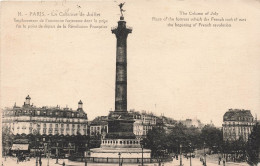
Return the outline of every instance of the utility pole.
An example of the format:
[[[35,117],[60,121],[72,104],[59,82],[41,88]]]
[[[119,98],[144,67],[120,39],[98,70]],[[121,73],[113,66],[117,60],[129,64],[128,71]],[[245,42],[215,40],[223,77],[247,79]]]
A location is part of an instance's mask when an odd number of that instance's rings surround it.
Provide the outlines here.
[[[206,143],[204,141],[204,156],[205,162],[204,166],[207,166],[206,162],[206,158],[205,147]]]
[[[48,153],[48,157],[47,166],[49,166],[50,153],[50,149],[51,145],[50,147],[51,142],[49,138],[48,145],[47,143],[48,147],[47,149]]]
[[[88,144],[85,144],[86,147],[86,151],[85,156],[86,154],[85,159],[85,166],[87,166],[87,162],[88,150]]]
[[[191,156],[192,158],[191,154],[192,148],[191,147],[191,143],[189,144],[190,148],[190,166],[192,166],[192,165]]]
[[[120,158],[121,154],[120,152],[118,153],[119,159],[119,166],[121,166],[120,162]]]
[[[182,166],[182,144],[180,144],[180,166]]]
[[[56,149],[56,164],[58,164],[58,143],[55,145],[57,146]]]
[[[143,138],[140,142],[142,150],[142,156],[141,165],[143,166],[143,147],[144,143]]]
[[[141,145],[142,149],[142,166],[143,166],[143,145]]]

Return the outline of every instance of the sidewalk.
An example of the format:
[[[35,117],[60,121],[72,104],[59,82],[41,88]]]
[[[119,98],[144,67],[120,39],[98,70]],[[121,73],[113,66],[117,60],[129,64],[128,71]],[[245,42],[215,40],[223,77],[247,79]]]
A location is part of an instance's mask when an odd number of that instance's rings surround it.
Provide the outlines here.
[[[2,158],[1,165],[3,162],[3,166],[34,166],[36,165],[36,161],[35,158],[31,158],[30,161],[21,162],[17,163],[17,158],[12,157],[8,157],[6,160],[6,162],[4,158]],[[66,166],[85,166],[85,163],[83,162],[78,162],[70,161],[67,159],[60,159],[58,160],[58,164],[56,164],[56,159],[50,159],[49,162],[49,166],[59,166],[63,164],[63,160],[64,161]],[[174,159],[172,162],[166,163],[162,163],[161,166],[180,166],[180,159],[178,160]],[[114,164],[98,163],[89,163],[86,165],[91,166],[116,166],[119,164],[113,163]],[[198,158],[192,158],[192,166],[203,166],[201,160],[200,162]],[[246,163],[237,163],[229,162],[224,166],[250,166]],[[218,165],[218,162],[217,162],[213,160],[207,160],[207,166],[223,166],[223,164],[221,161],[221,165]],[[190,166],[190,159],[183,158],[182,161],[183,166]],[[47,158],[42,158],[42,166],[47,166],[48,160]],[[146,164],[146,163],[143,165],[148,166],[157,166],[160,164],[156,163]],[[123,162],[123,166],[137,166],[141,164],[124,164]],[[38,166],[40,166],[39,163]]]

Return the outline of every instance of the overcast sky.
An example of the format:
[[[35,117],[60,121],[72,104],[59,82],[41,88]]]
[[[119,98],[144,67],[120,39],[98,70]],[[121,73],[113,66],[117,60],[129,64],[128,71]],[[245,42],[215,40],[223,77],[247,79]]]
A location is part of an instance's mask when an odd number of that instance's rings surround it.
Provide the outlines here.
[[[230,108],[247,109],[251,110],[253,117],[257,112],[260,117],[260,21],[260,1],[247,1],[243,0],[235,1],[228,0],[214,1],[197,0],[185,1],[170,0],[160,1],[142,1],[127,1],[124,7],[126,11],[125,18],[127,25],[133,27],[133,32],[128,37],[128,109],[145,110],[159,115],[163,114],[174,119],[198,118],[205,123],[209,123],[211,119],[215,125],[221,126],[223,114]],[[78,100],[83,100],[83,107],[91,120],[96,116],[107,115],[110,109],[114,110],[115,82],[116,38],[111,32],[111,27],[116,26],[119,19],[119,7],[115,1],[97,2],[76,2],[30,2],[17,4],[10,2],[2,9],[1,52],[1,107],[11,107],[15,102],[18,106],[22,105],[27,95],[31,96],[31,102],[38,106],[55,106],[68,107],[76,109]],[[17,29],[13,19],[17,18],[17,11],[25,12],[36,11],[42,11],[48,13],[52,11],[63,11],[67,9],[73,12],[90,12],[94,11],[101,14],[100,18],[108,20],[107,28],[99,29],[86,29],[82,28],[66,29]],[[218,17],[235,17],[246,18],[247,22],[239,22],[233,23],[231,28],[188,28],[167,27],[165,22],[152,21],[152,17],[177,17],[180,11],[203,12],[211,11],[220,13]],[[28,16],[22,18],[33,18]]]

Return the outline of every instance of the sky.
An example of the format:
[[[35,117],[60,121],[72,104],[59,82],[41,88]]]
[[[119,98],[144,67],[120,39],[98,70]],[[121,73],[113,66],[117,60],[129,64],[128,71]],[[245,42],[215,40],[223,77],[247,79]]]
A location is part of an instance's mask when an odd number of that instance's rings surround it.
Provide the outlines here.
[[[127,43],[128,77],[128,110],[133,109],[140,111],[145,110],[159,115],[163,114],[177,120],[189,118],[198,118],[204,123],[212,122],[217,126],[221,126],[224,114],[229,108],[249,109],[254,117],[257,113],[260,117],[260,29],[260,1],[231,0],[225,1],[190,0],[166,0],[162,1],[148,0],[126,1],[124,8],[124,14],[127,25],[133,28],[132,34],[129,34]],[[64,1],[60,2],[8,2],[2,3],[1,16],[1,79],[0,83],[1,107],[12,107],[16,101],[16,106],[22,106],[26,96],[31,95],[31,102],[37,107],[58,105],[75,109],[79,100],[83,101],[83,108],[91,121],[97,116],[107,115],[110,110],[114,110],[115,82],[116,40],[110,28],[116,26],[120,16],[118,2],[112,1]],[[99,23],[109,28],[95,29],[74,28],[58,29],[30,29],[16,28],[17,23],[13,21],[17,16],[18,11],[25,13],[34,12],[43,12],[48,13],[67,10],[74,12],[94,12],[102,14],[97,19],[109,21],[105,24]],[[167,27],[166,23],[162,21],[153,21],[152,17],[162,18],[169,17],[181,17],[179,11],[194,12],[205,12],[210,11],[220,13],[214,17],[236,18],[246,18],[246,22],[232,22],[232,27],[212,28]],[[24,19],[37,17],[22,16]],[[64,19],[60,16],[51,18]]]

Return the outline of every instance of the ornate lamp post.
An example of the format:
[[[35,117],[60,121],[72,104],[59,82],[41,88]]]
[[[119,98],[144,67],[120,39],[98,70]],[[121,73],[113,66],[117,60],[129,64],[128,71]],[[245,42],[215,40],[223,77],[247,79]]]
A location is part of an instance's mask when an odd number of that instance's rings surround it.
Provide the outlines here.
[[[206,162],[206,158],[205,147],[206,143],[204,141],[204,157],[205,161],[204,166],[207,166]]]
[[[143,145],[141,145],[142,151],[142,166],[143,166]]]
[[[37,140],[36,141],[37,137],[36,139],[38,133],[37,130],[34,129],[33,132],[35,145],[35,149],[34,153],[36,160],[36,166],[38,166],[38,162],[37,153],[37,144],[36,146]]]
[[[180,144],[180,166],[182,166],[182,144]]]
[[[48,145],[48,150],[47,148],[48,153],[48,157],[47,166],[49,166],[49,162],[50,154],[50,146],[51,142],[49,138]]]
[[[120,162],[120,158],[121,154],[120,152],[118,153],[119,159],[119,166],[121,166]]]
[[[86,142],[85,147],[86,145],[86,151],[85,162],[85,166],[87,166],[87,158],[88,148],[88,144]]]
[[[192,148],[191,147],[191,143],[189,144],[190,150],[190,166],[192,166],[192,163],[191,158],[192,158],[191,154]]]
[[[56,143],[56,164],[58,164],[58,143]]]
[[[143,138],[140,142],[140,143],[142,150],[142,156],[141,165],[143,166],[143,147],[144,143]]]

